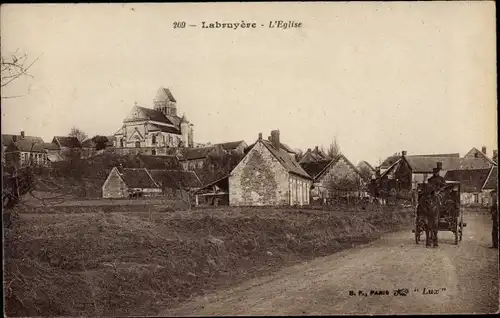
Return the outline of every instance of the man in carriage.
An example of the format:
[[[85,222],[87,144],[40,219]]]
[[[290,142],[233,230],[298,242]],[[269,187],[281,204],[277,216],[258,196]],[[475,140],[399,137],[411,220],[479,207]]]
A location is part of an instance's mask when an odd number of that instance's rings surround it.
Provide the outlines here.
[[[428,179],[428,183],[432,188],[434,194],[438,194],[438,203],[439,207],[441,207],[442,199],[441,195],[441,191],[443,190],[446,185],[446,181],[443,177],[439,175],[441,164],[439,161],[436,168],[433,168],[433,175],[432,177]]]

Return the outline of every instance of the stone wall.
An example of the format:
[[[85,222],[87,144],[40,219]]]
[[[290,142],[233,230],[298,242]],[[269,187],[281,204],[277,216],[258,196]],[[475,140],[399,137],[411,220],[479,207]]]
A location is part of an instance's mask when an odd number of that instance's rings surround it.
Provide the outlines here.
[[[120,177],[116,168],[114,168],[110,173],[102,188],[102,192],[103,198],[123,198],[128,197],[128,191],[127,187]]]
[[[267,206],[290,205],[290,193],[292,193],[292,202],[298,202],[304,204],[308,203],[309,193],[310,181],[304,178],[292,176],[287,171],[269,151],[262,143],[258,142],[239,164],[235,168],[232,172],[229,178],[229,204],[233,206]]]

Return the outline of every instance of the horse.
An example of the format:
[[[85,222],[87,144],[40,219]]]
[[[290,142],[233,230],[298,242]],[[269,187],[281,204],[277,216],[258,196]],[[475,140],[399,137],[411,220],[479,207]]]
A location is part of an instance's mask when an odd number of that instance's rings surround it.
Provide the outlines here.
[[[440,193],[435,191],[429,184],[425,184],[422,195],[420,199],[418,204],[418,208],[419,216],[423,217],[425,225],[426,241],[426,247],[430,247],[432,242],[432,247],[438,247],[438,236],[437,238],[440,215]]]

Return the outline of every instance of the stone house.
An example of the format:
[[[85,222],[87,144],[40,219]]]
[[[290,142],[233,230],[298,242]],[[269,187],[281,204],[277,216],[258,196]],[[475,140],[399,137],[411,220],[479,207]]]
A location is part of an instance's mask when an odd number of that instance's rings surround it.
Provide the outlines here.
[[[357,168],[342,154],[338,154],[334,159],[321,160],[317,162],[309,162],[300,164],[307,171],[314,181],[312,195],[314,198],[327,199],[335,197],[359,197],[362,193],[362,181]]]
[[[456,181],[460,182],[460,200],[462,205],[471,206],[487,206],[490,200],[490,196],[488,192],[483,190],[485,184],[492,171],[492,167],[488,169],[480,169],[458,170],[451,170],[446,172],[445,179],[449,181]]]
[[[153,101],[154,105],[154,109],[139,106],[135,104],[128,116],[124,119],[122,127],[114,134],[115,140],[114,147],[124,149],[136,149],[141,148],[143,153],[148,153],[152,155],[162,154],[161,148],[180,147],[194,147],[193,126],[188,120],[186,116],[179,117],[177,113],[177,108],[176,101],[169,89],[160,87]]]
[[[122,168],[114,167],[109,174],[102,187],[102,192],[103,198],[127,198],[138,195],[139,196],[157,196],[162,195],[162,189],[153,179],[149,172],[144,168]]]
[[[19,168],[27,166],[43,166],[47,165],[47,153],[43,147],[43,143],[35,143],[34,141],[25,139],[19,139],[15,138],[16,141],[12,141],[3,151],[6,166]]]
[[[312,178],[301,167],[295,159],[296,157],[283,148],[280,139],[279,130],[273,130],[268,140],[263,140],[261,132],[258,139],[247,151],[244,157],[233,169],[230,174],[228,179],[229,197],[229,204],[232,206],[269,206],[292,205],[305,205],[309,204],[309,193],[312,183]]]
[[[43,144],[44,142],[42,138],[37,136],[27,136],[24,131],[21,131],[19,135],[9,134],[2,134],[1,136],[2,148],[2,163],[5,163],[5,151],[9,145],[13,142],[17,142],[18,141],[23,140],[22,142],[24,145],[28,141],[31,145],[36,144]],[[27,156],[28,156],[29,159],[29,153]]]

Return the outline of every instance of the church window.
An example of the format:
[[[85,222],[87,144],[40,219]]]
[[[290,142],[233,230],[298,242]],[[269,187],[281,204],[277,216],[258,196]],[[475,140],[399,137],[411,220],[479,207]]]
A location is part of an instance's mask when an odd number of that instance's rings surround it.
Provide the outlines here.
[[[120,139],[120,147],[123,148],[124,146],[124,140],[122,139]]]
[[[152,144],[156,144],[156,137],[154,134],[152,137]]]
[[[140,148],[141,146],[140,141],[136,141],[135,144],[135,146],[136,148]]]

